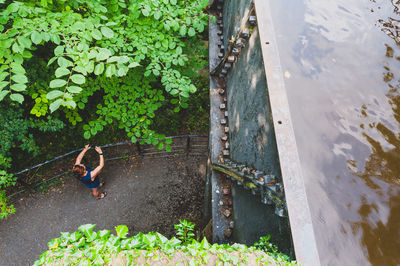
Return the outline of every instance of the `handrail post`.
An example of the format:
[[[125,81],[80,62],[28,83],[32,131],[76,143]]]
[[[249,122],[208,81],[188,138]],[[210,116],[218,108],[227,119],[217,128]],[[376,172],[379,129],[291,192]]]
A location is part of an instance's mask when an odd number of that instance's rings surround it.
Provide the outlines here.
[[[190,136],[187,136],[186,147],[186,157],[188,157],[190,150]]]
[[[140,156],[143,156],[141,147],[139,141],[137,141],[136,144],[136,146]]]
[[[19,177],[17,177],[16,182],[20,183],[22,185],[28,190],[30,191],[33,190],[32,186],[25,182]]]

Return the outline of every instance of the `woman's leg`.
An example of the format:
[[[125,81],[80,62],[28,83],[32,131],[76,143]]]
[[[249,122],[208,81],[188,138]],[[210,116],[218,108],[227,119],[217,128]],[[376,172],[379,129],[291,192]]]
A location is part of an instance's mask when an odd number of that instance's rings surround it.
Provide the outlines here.
[[[98,198],[99,196],[99,188],[92,188],[91,191],[92,189],[92,193],[94,197]]]
[[[107,192],[105,191],[101,193],[99,193],[99,187],[97,188],[93,188],[91,189],[92,191],[93,196],[97,199],[101,199],[105,197],[107,194]]]

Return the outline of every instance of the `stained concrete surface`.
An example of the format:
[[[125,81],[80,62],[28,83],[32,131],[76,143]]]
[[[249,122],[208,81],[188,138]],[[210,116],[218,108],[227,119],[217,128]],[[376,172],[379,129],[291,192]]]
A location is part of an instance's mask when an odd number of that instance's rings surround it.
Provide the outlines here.
[[[47,244],[52,238],[59,237],[60,232],[73,232],[82,224],[90,223],[97,224],[96,229],[113,229],[116,225],[124,224],[128,226],[130,234],[134,235],[139,232],[157,231],[169,237],[174,234],[173,225],[178,223],[180,219],[186,219],[200,225],[204,193],[204,189],[206,162],[206,156],[192,156],[187,158],[181,154],[173,157],[163,158],[148,158],[108,162],[100,176],[107,182],[104,188],[108,193],[107,198],[100,200],[95,200],[90,194],[90,190],[73,177],[64,179],[64,184],[52,189],[47,193],[38,193],[31,195],[25,195],[19,198],[15,205],[17,212],[5,220],[0,221],[0,265],[31,265],[47,248]]]
[[[276,176],[281,181],[281,172],[272,116],[261,47],[258,26],[252,29],[251,37],[246,41],[246,46],[242,48],[236,62],[229,71],[226,80],[227,102],[229,121],[230,158],[234,161]],[[293,256],[293,249],[288,218],[281,218],[275,215],[274,207],[262,204],[260,196],[255,197],[248,191],[234,184],[233,189],[233,216],[235,223],[235,229],[232,236],[233,241],[252,245],[262,235],[271,234],[271,242],[278,245],[281,251]],[[223,15],[225,48],[229,46],[229,42],[247,20],[247,16],[251,10],[252,2],[248,0],[225,1]]]

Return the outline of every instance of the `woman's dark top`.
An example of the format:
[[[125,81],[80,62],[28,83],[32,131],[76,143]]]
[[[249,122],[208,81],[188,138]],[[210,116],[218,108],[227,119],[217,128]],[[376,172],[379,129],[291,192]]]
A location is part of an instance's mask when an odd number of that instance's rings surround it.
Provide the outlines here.
[[[87,174],[81,178],[80,179],[80,180],[86,187],[91,188],[98,188],[100,185],[100,180],[97,175],[94,180],[95,181],[91,181],[91,171],[93,171],[94,170],[85,166],[86,168]]]

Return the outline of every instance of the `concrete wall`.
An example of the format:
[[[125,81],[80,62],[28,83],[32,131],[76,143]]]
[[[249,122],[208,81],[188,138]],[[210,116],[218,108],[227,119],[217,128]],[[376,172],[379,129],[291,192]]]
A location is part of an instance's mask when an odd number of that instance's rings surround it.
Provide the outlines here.
[[[268,94],[259,37],[258,29],[256,26],[246,46],[242,50],[237,61],[228,73],[227,79],[227,99],[228,103],[230,148],[231,159],[274,175],[280,180],[281,175]],[[274,214],[274,208],[261,203],[259,195],[255,196],[241,187],[233,185],[233,212],[235,224],[232,240],[251,245],[261,237],[268,234],[272,235],[271,241],[278,245],[282,251],[292,254],[292,244],[288,219],[279,217]],[[225,48],[229,45],[228,40],[235,36],[250,8],[250,0],[226,0],[224,8],[224,30]]]

